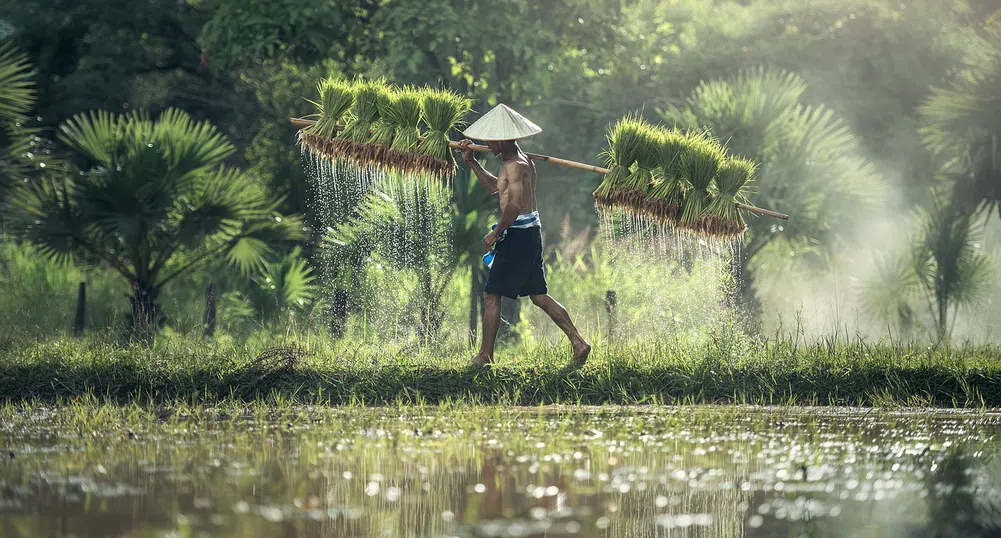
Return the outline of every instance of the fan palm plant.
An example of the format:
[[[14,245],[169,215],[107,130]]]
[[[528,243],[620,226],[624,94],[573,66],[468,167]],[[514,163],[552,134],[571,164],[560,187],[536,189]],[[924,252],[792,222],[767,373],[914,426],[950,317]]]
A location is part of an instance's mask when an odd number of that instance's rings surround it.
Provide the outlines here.
[[[279,321],[283,315],[305,309],[313,300],[317,291],[316,278],[303,255],[301,248],[295,247],[288,254],[277,260],[265,262],[252,276],[250,285],[241,290],[225,295],[224,300],[231,311],[228,317],[233,318],[241,317],[246,319],[268,323]]]
[[[4,199],[6,194],[17,181],[27,178],[37,171],[51,164],[47,149],[37,147],[44,141],[37,137],[38,129],[29,128],[24,125],[36,101],[35,85],[31,78],[33,68],[26,56],[9,44],[0,44],[0,204]]]
[[[927,298],[939,341],[949,337],[955,322],[955,313],[960,308],[974,306],[982,296],[982,292],[990,282],[990,260],[979,248],[980,237],[976,219],[941,195],[934,198],[931,209],[919,211],[922,224],[921,235],[916,247],[914,269],[919,283]]]
[[[13,231],[36,246],[41,253],[57,260],[76,259],[108,266],[124,278],[131,289],[132,323],[139,334],[149,336],[162,319],[157,299],[162,288],[209,262],[224,260],[248,273],[264,264],[274,241],[303,238],[303,225],[299,218],[279,215],[276,211],[277,202],[247,175],[220,163],[235,150],[228,140],[210,123],[196,121],[183,111],[170,108],[155,120],[140,112],[123,116],[101,111],[78,115],[61,126],[61,141],[90,163],[77,174],[53,174],[19,186],[11,196]]]
[[[10,43],[0,45],[0,121],[5,123],[23,121],[33,107],[36,98],[34,84],[30,78],[32,67],[26,56],[10,44]]]
[[[943,176],[953,181],[955,202],[962,211],[971,212],[978,210],[995,211],[1001,216],[1001,114],[1001,100],[998,96],[998,89],[1001,85],[1001,29],[989,29],[981,41],[979,49],[968,60],[968,66],[945,88],[932,88],[933,95],[920,109],[924,125],[921,130],[927,145],[945,161]]]
[[[860,291],[864,311],[872,318],[886,323],[888,329],[896,325],[897,335],[905,339],[911,339],[915,326],[915,310],[912,304],[916,294],[919,290],[919,284],[912,253],[906,255],[881,253],[876,255],[874,261],[875,265],[873,274],[862,283]]]
[[[726,141],[728,152],[760,163],[756,176],[754,202],[763,207],[797,207],[795,227],[755,219],[748,223],[749,231],[739,255],[740,292],[746,305],[754,306],[752,258],[774,240],[788,240],[790,244],[809,242],[830,249],[851,229],[843,223],[858,221],[857,217],[867,211],[875,198],[874,193],[881,179],[871,164],[854,156],[860,153],[856,139],[847,126],[828,109],[800,104],[806,85],[798,76],[786,71],[759,69],[743,70],[732,78],[701,83],[681,104],[659,111],[665,122],[686,129],[709,129],[716,138]]]

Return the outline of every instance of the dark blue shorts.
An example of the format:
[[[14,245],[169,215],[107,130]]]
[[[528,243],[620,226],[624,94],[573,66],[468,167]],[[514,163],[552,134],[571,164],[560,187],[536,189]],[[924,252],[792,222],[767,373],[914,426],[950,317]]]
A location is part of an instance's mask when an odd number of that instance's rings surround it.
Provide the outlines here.
[[[484,290],[488,293],[500,295],[514,299],[520,297],[535,295],[544,295],[548,293],[543,267],[543,251],[541,227],[537,226],[529,228],[507,228],[505,238],[496,244],[495,255]]]

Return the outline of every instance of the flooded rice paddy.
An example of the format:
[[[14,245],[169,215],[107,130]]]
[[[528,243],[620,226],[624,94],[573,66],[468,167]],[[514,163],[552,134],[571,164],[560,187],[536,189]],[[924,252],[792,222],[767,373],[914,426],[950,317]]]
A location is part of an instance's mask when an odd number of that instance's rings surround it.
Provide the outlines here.
[[[842,537],[1001,536],[1001,463],[997,457],[1001,414],[932,411],[886,412],[857,409],[675,408],[505,409],[295,409],[278,412],[251,408],[110,412],[98,405],[90,411],[36,408],[4,418],[0,435],[0,535],[8,537],[46,536],[433,537],[774,537]]]

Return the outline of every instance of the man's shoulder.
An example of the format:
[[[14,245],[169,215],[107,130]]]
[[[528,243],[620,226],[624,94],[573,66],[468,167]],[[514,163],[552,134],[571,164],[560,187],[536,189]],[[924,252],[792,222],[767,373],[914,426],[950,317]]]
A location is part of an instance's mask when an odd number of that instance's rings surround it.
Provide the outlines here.
[[[514,176],[520,177],[522,173],[531,171],[530,164],[527,160],[517,160],[504,161],[503,167],[507,172],[516,174]]]

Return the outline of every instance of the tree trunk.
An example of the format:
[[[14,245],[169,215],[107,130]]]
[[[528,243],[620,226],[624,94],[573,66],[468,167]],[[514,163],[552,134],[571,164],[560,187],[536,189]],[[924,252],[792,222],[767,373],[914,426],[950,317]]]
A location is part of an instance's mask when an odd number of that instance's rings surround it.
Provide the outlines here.
[[[83,336],[85,328],[86,298],[86,282],[80,282],[78,288],[78,298],[76,308],[73,332],[74,337],[79,337]]]
[[[213,338],[216,326],[217,304],[217,291],[214,283],[210,283],[206,289],[206,303],[203,321],[205,328],[205,338]]]
[[[159,291],[156,287],[140,281],[134,281],[133,286],[134,295],[130,297],[133,338],[148,343],[152,343],[156,330],[163,325],[165,320],[162,315],[162,306],[156,303]]]
[[[939,293],[937,296],[937,306],[938,310],[937,321],[937,325],[938,338],[941,343],[947,337],[948,317],[948,300],[944,293]],[[944,286],[944,283],[939,285]]]

